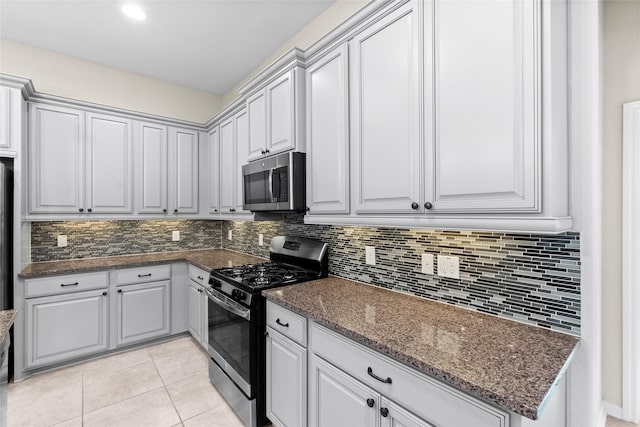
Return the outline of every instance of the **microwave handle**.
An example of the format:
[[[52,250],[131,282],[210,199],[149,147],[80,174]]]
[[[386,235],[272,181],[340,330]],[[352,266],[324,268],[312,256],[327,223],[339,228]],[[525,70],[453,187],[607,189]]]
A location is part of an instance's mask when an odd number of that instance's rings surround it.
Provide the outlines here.
[[[272,167],[269,171],[269,184],[268,188],[269,194],[268,200],[271,202],[273,202],[274,198],[273,185],[273,180],[274,170]]]
[[[271,187],[271,191],[272,201],[277,202],[275,201],[280,201],[280,190],[281,192],[280,183],[280,176],[281,172],[277,168],[276,170],[272,170],[272,175],[276,175],[272,178]]]

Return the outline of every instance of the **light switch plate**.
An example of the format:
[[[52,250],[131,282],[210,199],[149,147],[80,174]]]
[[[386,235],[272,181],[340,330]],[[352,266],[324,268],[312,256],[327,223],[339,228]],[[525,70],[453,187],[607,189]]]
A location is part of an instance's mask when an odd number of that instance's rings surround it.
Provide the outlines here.
[[[228,240],[232,240],[233,239],[232,230],[228,230]]]
[[[261,232],[258,236],[258,242],[259,246],[264,246],[264,236]]]
[[[451,256],[440,255],[437,257],[438,269],[437,275],[442,277],[446,277],[450,278],[459,279],[459,257]]]
[[[375,254],[375,247],[371,246],[365,246],[365,260],[367,265],[376,265]]]
[[[68,244],[67,235],[58,235],[57,238],[57,246],[60,247],[66,247]]]
[[[172,241],[179,241],[180,239],[180,231],[178,230],[174,230],[176,231],[172,231]]]
[[[434,275],[434,255],[429,253],[424,253],[422,254],[421,265],[421,272],[424,274]]]

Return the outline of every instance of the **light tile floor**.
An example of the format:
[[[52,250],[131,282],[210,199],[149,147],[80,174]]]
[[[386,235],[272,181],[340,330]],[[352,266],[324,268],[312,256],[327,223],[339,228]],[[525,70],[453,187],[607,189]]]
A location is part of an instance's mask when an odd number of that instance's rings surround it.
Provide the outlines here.
[[[612,417],[607,417],[606,426],[607,427],[640,427],[640,424],[622,421]]]
[[[208,380],[208,356],[189,336],[167,342],[32,376],[26,380],[9,385],[8,400],[8,427],[92,427],[96,426],[115,427],[167,427],[180,426],[239,427],[243,425]]]

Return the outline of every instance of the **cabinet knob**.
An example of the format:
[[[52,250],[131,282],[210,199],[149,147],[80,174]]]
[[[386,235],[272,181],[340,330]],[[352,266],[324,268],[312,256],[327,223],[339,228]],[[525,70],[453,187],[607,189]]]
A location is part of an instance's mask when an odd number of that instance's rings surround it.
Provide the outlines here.
[[[174,209],[174,213],[178,213],[178,209]]]
[[[79,208],[79,212],[83,212],[85,210],[83,208]]]
[[[388,409],[386,407],[382,407],[380,410],[380,414],[384,417],[387,417],[388,415]]]
[[[261,154],[264,155],[265,154],[265,150],[261,150]]]
[[[266,148],[265,153],[270,153],[270,151],[271,150],[267,149]]]
[[[88,212],[92,212],[92,208],[88,208],[87,210]]]
[[[428,210],[432,209],[433,206],[431,202],[426,202],[425,201],[424,208]]]
[[[117,290],[118,293],[122,293],[122,290],[120,289]]]
[[[369,397],[366,401],[368,407],[372,408],[373,407],[375,402],[374,399],[370,398]]]
[[[165,207],[163,210],[163,213],[166,213],[167,211],[167,210]]]
[[[218,211],[218,209],[214,209],[214,212],[217,213]]]
[[[102,295],[105,296],[107,295],[107,292],[103,292]]]
[[[419,204],[415,202],[414,201],[411,205],[411,208],[415,210],[417,210],[419,208]]]

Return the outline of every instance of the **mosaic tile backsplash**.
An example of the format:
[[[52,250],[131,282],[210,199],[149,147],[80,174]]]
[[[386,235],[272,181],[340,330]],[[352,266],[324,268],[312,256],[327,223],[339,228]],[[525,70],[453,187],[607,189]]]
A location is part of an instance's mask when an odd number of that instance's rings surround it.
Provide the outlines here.
[[[211,248],[220,248],[221,234],[220,222],[203,220],[169,220],[153,221],[149,220],[133,221],[76,221],[33,222],[31,226],[31,262],[79,258],[112,256],[145,253]],[[67,235],[68,247],[57,247],[57,235]],[[175,229],[180,232],[180,241],[172,241],[172,233]]]
[[[268,258],[268,245],[272,237],[283,234],[309,237],[330,243],[329,270],[334,275],[412,294],[576,335],[580,334],[580,241],[578,232],[556,235],[537,235],[478,232],[312,225],[305,225],[301,214],[284,215],[282,221],[243,222],[194,220],[164,221],[33,222],[31,231],[32,261],[36,261],[208,248],[222,248]],[[460,280],[421,274],[421,254],[426,253],[457,256],[460,261]],[[374,246],[376,250],[376,266],[365,265],[364,246]],[[57,234],[68,234],[69,245],[65,249],[56,247]],[[172,230],[180,230],[180,242],[171,242]],[[264,247],[258,246],[258,233],[264,234]],[[233,240],[227,239],[229,229],[233,234]]]
[[[314,238],[330,244],[329,271],[334,275],[420,296],[576,335],[580,334],[580,242],[578,233],[566,233],[552,236],[485,232],[447,231],[410,229],[305,225],[301,215],[285,215],[284,221],[262,222],[238,222],[226,221],[222,223],[223,248],[268,258],[268,243],[273,236],[285,234]],[[459,256],[460,266],[460,280],[421,274],[421,256],[424,252],[439,255]],[[365,246],[374,246],[376,250],[376,266],[365,265]],[[264,234],[265,247],[258,247],[258,233]],[[232,230],[233,240],[227,240],[228,230]],[[434,266],[437,273],[437,260]]]

